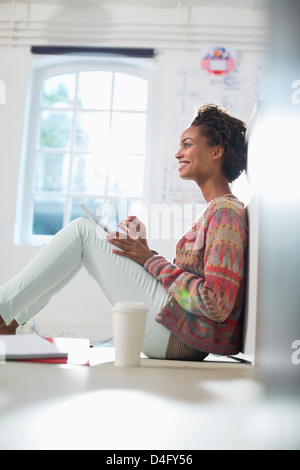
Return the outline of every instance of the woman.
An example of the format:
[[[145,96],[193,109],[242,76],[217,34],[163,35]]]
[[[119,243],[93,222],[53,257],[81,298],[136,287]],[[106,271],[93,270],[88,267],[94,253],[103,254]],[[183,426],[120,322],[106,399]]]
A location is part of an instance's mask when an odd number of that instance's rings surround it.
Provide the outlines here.
[[[203,360],[210,352],[222,355],[236,354],[240,351],[245,269],[245,254],[247,242],[247,229],[245,208],[230,191],[229,183],[235,180],[246,167],[245,124],[214,105],[207,105],[200,108],[190,127],[182,133],[179,149],[175,156],[178,161],[178,170],[181,178],[196,181],[207,204],[202,215],[179,241],[176,247],[176,256],[173,263],[151,250],[147,244],[145,227],[136,217],[130,217],[119,224],[122,231],[107,235],[97,224],[85,219],[77,219],[61,230],[21,273],[0,288],[0,330],[2,334],[14,333],[19,324],[23,324],[42,309],[56,292],[68,283],[83,265],[95,279],[111,303],[128,300],[141,301],[148,305],[148,313],[143,350],[148,357],[187,360]]]

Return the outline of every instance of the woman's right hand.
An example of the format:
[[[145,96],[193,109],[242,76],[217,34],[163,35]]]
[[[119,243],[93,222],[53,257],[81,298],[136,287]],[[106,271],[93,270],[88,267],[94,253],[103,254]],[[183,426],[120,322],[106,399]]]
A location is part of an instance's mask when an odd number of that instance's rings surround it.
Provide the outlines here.
[[[148,248],[146,229],[145,225],[135,216],[129,216],[127,219],[120,221],[119,225],[118,225],[121,230],[125,233],[129,235],[132,239],[138,240]]]

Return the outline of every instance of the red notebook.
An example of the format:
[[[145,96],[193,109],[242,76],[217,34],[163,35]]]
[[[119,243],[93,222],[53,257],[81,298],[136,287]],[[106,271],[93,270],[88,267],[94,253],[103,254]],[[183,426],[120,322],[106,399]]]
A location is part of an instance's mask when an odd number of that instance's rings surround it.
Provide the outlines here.
[[[24,361],[61,364],[68,364],[89,365],[89,340],[85,339],[69,338],[44,338],[36,334],[28,334],[20,335],[6,335],[0,336],[0,362],[13,361]]]

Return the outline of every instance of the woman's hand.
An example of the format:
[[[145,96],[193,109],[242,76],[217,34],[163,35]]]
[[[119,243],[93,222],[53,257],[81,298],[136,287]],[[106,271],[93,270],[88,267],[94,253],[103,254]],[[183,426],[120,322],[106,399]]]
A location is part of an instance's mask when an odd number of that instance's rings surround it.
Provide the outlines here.
[[[139,239],[141,243],[148,247],[147,240],[146,229],[144,224],[135,216],[130,216],[125,220],[120,221],[119,226],[123,232],[130,236],[133,239]]]
[[[121,250],[114,249],[111,251],[115,254],[129,258],[143,266],[145,262],[153,256],[153,254],[148,246],[146,238],[146,230],[144,224],[136,217],[132,216],[119,223],[119,227],[123,230],[124,233],[114,232],[107,236],[108,241]]]

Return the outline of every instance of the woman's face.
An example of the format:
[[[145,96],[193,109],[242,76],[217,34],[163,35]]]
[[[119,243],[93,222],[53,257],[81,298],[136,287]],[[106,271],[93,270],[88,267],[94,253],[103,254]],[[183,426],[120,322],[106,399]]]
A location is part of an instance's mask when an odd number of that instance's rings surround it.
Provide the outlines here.
[[[199,133],[199,126],[191,126],[184,131],[181,137],[180,142],[179,149],[175,156],[178,161],[178,169],[180,177],[187,180],[192,180],[199,184],[215,174],[216,171],[220,171],[220,166],[215,164],[220,155],[220,150],[223,155],[223,149],[219,146],[209,146],[206,138]]]

